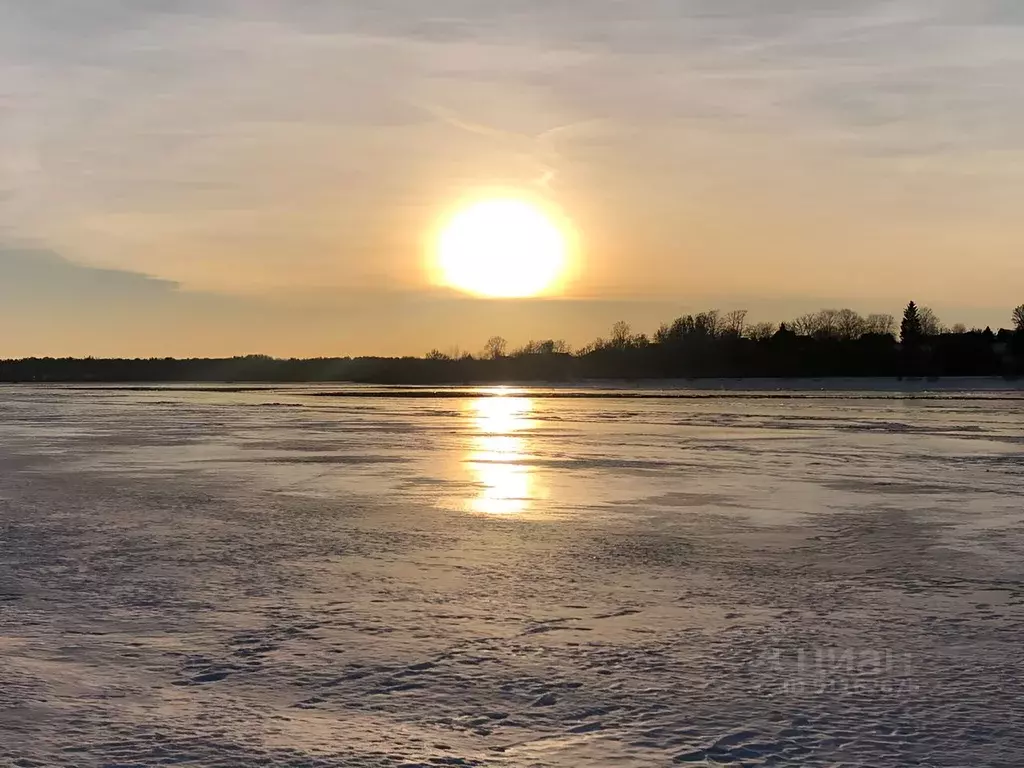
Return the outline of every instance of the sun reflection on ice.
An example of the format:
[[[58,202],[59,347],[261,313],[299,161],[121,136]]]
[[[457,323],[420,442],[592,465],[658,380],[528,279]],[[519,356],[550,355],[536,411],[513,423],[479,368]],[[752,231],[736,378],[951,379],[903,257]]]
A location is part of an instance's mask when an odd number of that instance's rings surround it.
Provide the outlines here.
[[[475,429],[466,463],[481,488],[480,493],[468,505],[473,512],[495,515],[511,515],[527,511],[536,497],[535,480],[531,467],[525,462],[529,458],[527,432],[532,426],[533,401],[529,398],[514,396],[499,395],[479,398],[469,403]]]

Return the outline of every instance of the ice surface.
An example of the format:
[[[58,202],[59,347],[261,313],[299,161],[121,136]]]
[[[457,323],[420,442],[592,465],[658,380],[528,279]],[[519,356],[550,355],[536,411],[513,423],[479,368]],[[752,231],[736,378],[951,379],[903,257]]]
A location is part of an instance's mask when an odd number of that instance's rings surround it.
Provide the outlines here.
[[[219,388],[0,388],[0,764],[23,766],[475,766],[803,765],[808,766],[1019,766],[1024,760],[1020,645],[1024,632],[1024,399],[989,384],[906,398],[884,385],[866,393],[804,391],[694,392],[682,399],[564,397],[575,389],[445,392],[309,387]]]

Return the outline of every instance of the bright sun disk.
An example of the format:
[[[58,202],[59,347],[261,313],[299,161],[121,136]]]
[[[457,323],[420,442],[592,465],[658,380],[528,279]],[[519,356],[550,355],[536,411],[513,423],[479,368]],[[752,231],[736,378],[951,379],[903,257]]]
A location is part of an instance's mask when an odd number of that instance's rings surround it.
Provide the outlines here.
[[[550,292],[565,274],[567,259],[566,237],[556,224],[538,207],[523,200],[511,199],[492,199],[475,203],[461,210],[448,221],[441,232],[437,246],[437,266],[441,283],[474,295],[498,298],[515,298],[537,296]]]

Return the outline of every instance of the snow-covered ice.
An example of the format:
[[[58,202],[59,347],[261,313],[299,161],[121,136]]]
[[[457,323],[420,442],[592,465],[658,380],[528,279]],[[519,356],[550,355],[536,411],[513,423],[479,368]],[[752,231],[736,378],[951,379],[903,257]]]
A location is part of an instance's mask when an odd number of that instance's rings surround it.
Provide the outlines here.
[[[471,391],[459,396],[369,397],[366,388],[0,388],[0,764],[19,766],[639,766],[672,765],[1019,766],[1024,760],[1024,684],[1020,663],[1024,623],[1024,401],[1016,391],[950,392],[934,397],[902,397],[891,392],[804,394],[781,398],[701,391],[689,399],[566,398],[547,390]]]

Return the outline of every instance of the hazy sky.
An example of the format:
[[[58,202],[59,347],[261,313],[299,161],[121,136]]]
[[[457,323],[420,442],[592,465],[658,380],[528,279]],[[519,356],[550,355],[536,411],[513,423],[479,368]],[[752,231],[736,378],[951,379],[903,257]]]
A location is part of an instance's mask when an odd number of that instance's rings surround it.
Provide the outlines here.
[[[754,319],[780,319],[825,305],[896,312],[911,297],[951,321],[1007,326],[1011,307],[1024,301],[1024,14],[1021,0],[62,0],[0,0],[0,354],[296,354],[421,353],[433,346],[478,349],[492,332],[517,342],[543,334],[583,344],[621,317],[647,330],[685,310],[748,307]],[[580,278],[561,301],[499,302],[457,298],[428,286],[423,247],[432,225],[458,200],[496,186],[545,196],[576,224],[584,263]]]

